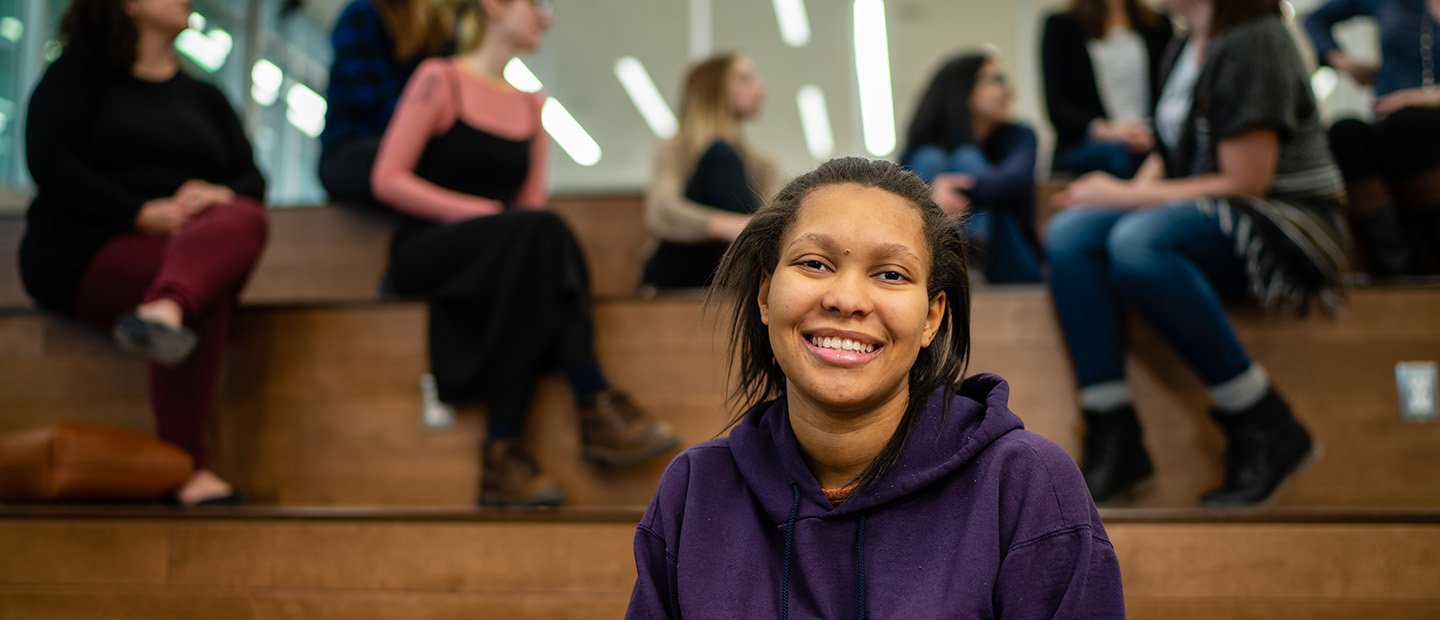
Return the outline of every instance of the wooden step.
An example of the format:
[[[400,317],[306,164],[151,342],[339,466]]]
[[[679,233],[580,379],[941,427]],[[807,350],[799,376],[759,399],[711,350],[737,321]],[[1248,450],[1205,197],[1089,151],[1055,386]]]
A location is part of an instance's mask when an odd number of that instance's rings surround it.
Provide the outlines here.
[[[462,412],[456,429],[432,433],[420,427],[418,377],[424,370],[424,308],[416,304],[371,304],[324,307],[245,309],[238,318],[218,413],[217,467],[264,502],[285,505],[469,505],[475,496],[481,411]],[[1440,511],[1440,426],[1400,422],[1393,373],[1397,361],[1440,357],[1440,289],[1372,289],[1355,291],[1348,314],[1337,321],[1236,314],[1237,330],[1320,440],[1325,456],[1280,492],[1275,507],[1318,512],[1359,509]],[[731,410],[725,403],[723,337],[701,317],[700,299],[602,300],[596,310],[599,355],[614,383],[630,391],[641,405],[674,425],[688,445],[716,436]],[[150,429],[143,365],[116,353],[103,337],[31,313],[0,317],[0,391],[5,402],[0,433],[63,419]],[[1011,381],[1013,406],[1031,428],[1077,455],[1079,446],[1075,388],[1046,295],[1039,288],[983,291],[974,298],[974,372],[997,372]],[[1206,397],[1199,383],[1156,338],[1137,328],[1130,363],[1134,387],[1159,477],[1156,491],[1121,508],[1185,509],[1219,479],[1223,442],[1205,415]],[[527,437],[543,466],[559,478],[573,506],[641,506],[647,504],[664,460],[630,470],[601,473],[581,463],[572,398],[561,380],[551,377],[542,384]]]
[[[221,512],[186,515],[77,513],[71,516],[0,515],[0,618],[232,618],[589,618],[622,616],[635,576],[631,543],[638,512],[603,517],[472,512],[408,515],[404,512],[357,514]],[[1156,522],[1112,520],[1105,524],[1120,561],[1130,618],[1433,618],[1440,614],[1440,591],[1433,573],[1440,560],[1440,525],[1434,522],[1306,523],[1232,520]]]
[[[337,207],[311,206],[270,209],[270,239],[242,299],[248,304],[286,304],[362,302],[375,301],[388,255],[390,227],[386,220]],[[648,237],[644,227],[640,196],[557,198],[553,207],[572,227],[585,253],[591,272],[593,293],[599,296],[630,296],[636,291],[640,264]],[[25,222],[21,216],[0,217],[0,309],[29,308],[31,303],[22,286],[15,258]]]

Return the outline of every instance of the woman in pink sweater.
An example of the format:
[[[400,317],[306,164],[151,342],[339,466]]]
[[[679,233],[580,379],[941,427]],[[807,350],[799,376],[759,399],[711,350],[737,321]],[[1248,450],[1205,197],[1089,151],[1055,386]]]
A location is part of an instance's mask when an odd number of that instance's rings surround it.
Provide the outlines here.
[[[584,257],[565,221],[547,209],[546,170],[548,143],[540,121],[544,96],[517,91],[502,78],[503,67],[516,55],[537,50],[553,16],[547,0],[481,0],[472,18],[478,42],[457,56],[424,61],[407,84],[380,146],[370,182],[377,198],[403,215],[392,242],[388,276],[394,291],[404,296],[424,296],[429,303],[430,361],[441,401],[463,405],[485,403],[488,409],[488,434],[484,450],[480,504],[490,506],[556,505],[563,501],[560,489],[527,454],[519,442],[537,378],[556,365],[565,371],[576,396],[581,419],[583,457],[596,465],[623,465],[646,460],[675,448],[679,439],[666,425],[649,419],[607,382],[594,352],[588,276]]]

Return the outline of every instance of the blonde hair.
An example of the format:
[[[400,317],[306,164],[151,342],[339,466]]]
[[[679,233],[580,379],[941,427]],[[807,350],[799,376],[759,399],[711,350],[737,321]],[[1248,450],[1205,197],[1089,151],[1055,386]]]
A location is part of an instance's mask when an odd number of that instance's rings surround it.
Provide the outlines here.
[[[448,7],[438,4],[433,0],[371,0],[392,40],[396,59],[403,60],[417,55],[434,56],[445,52],[451,40],[452,12]]]
[[[681,104],[678,138],[687,169],[691,169],[711,143],[720,138],[730,140],[743,157],[747,155],[744,140],[737,121],[729,105],[729,89],[730,75],[740,55],[733,53],[722,53],[703,60],[692,66],[687,72]]]

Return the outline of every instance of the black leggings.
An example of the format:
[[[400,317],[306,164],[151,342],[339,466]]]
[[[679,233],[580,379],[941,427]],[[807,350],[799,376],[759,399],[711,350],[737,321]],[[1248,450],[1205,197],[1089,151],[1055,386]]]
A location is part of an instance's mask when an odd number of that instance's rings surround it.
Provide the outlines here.
[[[1331,148],[1349,189],[1349,217],[1355,230],[1357,246],[1371,271],[1378,275],[1404,275],[1440,269],[1440,108],[1404,108],[1373,125],[1353,118],[1337,122],[1330,130]],[[1428,269],[1423,265],[1428,254]]]
[[[560,217],[549,211],[514,210],[447,225],[408,223],[401,226],[391,247],[389,281],[399,295],[426,297],[429,307],[429,357],[441,401],[459,404],[489,400],[490,439],[519,437],[539,375],[557,365],[571,374],[599,371],[594,348],[589,280],[584,257],[571,231]]]

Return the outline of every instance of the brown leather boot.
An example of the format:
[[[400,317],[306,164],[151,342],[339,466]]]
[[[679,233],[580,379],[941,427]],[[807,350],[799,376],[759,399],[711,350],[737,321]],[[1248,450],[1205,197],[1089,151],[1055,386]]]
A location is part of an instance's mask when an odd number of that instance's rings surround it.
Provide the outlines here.
[[[679,445],[679,438],[667,424],[651,419],[636,407],[624,393],[613,391],[600,393],[593,405],[580,408],[582,458],[593,465],[605,467],[622,466],[638,463],[670,451]]]
[[[484,449],[480,505],[487,507],[527,507],[558,506],[565,500],[556,482],[542,471],[517,440],[498,440],[489,443]]]

